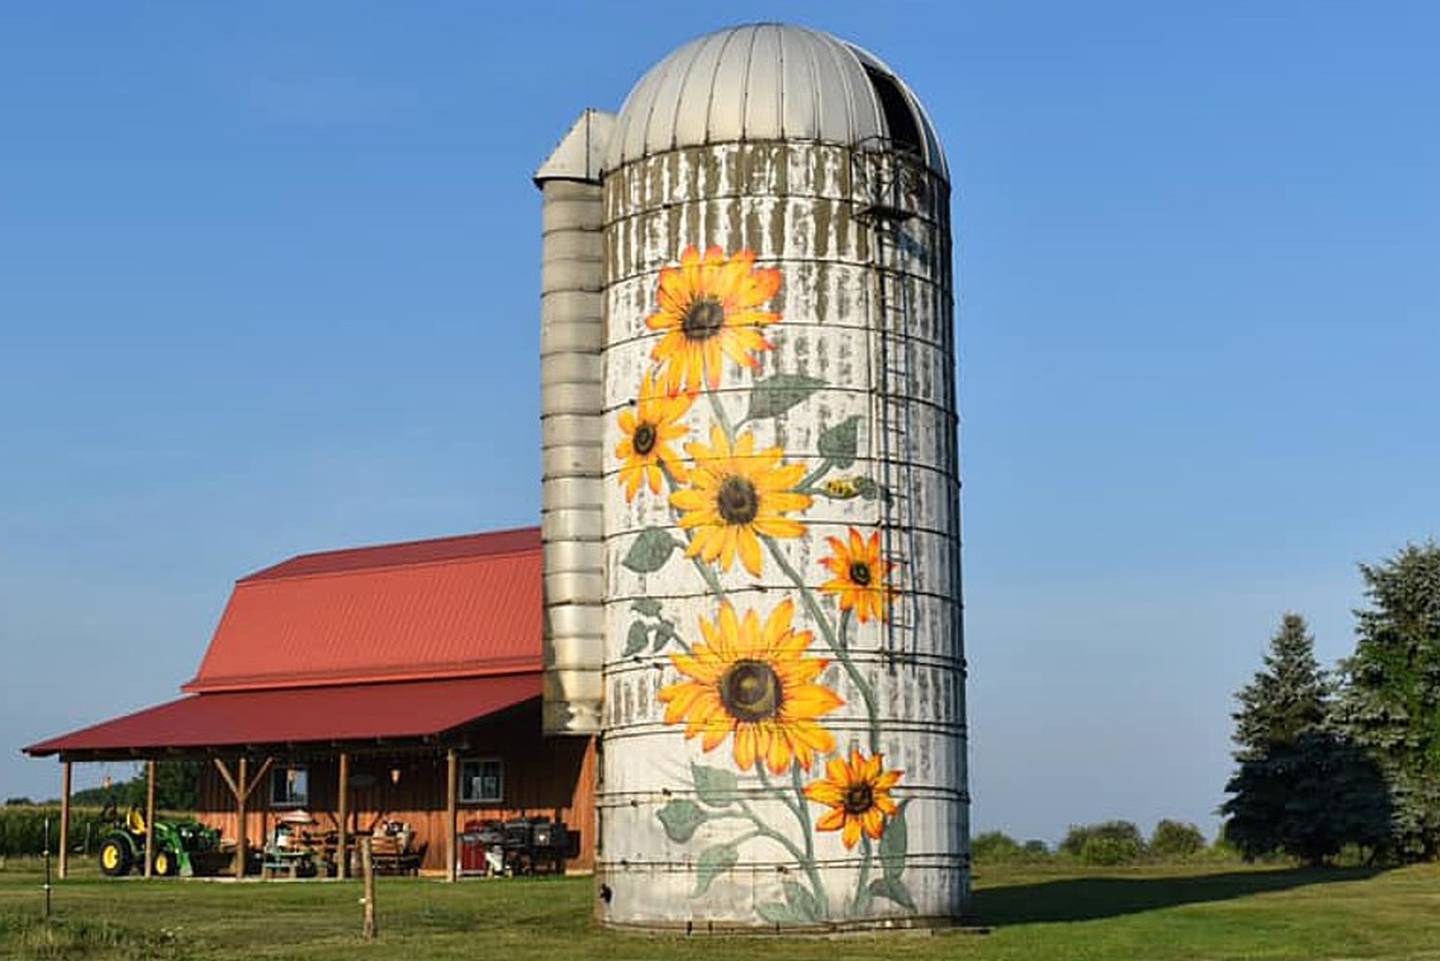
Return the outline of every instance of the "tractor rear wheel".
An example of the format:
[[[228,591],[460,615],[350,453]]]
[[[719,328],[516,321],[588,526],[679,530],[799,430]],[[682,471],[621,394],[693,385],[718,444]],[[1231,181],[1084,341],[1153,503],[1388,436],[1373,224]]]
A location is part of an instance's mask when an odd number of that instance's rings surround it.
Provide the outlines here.
[[[172,876],[176,873],[178,866],[176,858],[172,852],[162,849],[155,854],[153,868],[154,875],[164,877]]]
[[[103,874],[110,877],[122,877],[128,873],[132,865],[132,856],[128,845],[122,840],[113,837],[107,839],[102,843],[98,857],[100,869]]]

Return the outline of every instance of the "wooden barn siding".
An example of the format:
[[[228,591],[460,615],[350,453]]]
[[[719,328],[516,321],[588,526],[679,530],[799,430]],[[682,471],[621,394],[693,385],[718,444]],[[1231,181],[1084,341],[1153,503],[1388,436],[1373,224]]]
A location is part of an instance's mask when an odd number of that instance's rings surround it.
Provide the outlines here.
[[[593,870],[596,838],[595,802],[596,746],[593,737],[541,737],[538,718],[527,712],[508,721],[479,727],[470,734],[471,750],[461,752],[461,758],[500,757],[504,762],[504,800],[500,805],[458,804],[457,831],[472,819],[546,816],[563,820],[570,829],[580,833],[579,856],[566,864],[569,870]],[[360,834],[381,818],[409,822],[415,833],[415,845],[426,845],[422,870],[443,872],[446,805],[444,752],[433,754],[351,754],[351,781],[364,774],[374,779],[373,785],[351,788],[351,831]],[[336,752],[323,755],[294,755],[293,762],[309,765],[309,801],[305,808],[316,820],[317,831],[336,828],[338,761]],[[213,765],[204,770],[199,787],[199,818],[220,830],[228,841],[237,837],[234,798]],[[287,808],[271,809],[269,775],[251,796],[247,818],[247,838],[258,848]],[[402,772],[399,784],[391,784],[390,771],[397,766]],[[250,758],[251,772],[257,771],[263,757]]]

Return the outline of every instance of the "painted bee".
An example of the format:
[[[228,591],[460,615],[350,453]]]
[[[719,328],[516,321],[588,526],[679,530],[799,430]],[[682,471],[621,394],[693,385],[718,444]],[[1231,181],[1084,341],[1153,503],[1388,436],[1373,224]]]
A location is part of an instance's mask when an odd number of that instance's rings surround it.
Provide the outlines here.
[[[874,489],[874,482],[861,474],[831,478],[823,483],[822,489],[827,496],[836,499],[852,499],[858,496],[873,497]]]

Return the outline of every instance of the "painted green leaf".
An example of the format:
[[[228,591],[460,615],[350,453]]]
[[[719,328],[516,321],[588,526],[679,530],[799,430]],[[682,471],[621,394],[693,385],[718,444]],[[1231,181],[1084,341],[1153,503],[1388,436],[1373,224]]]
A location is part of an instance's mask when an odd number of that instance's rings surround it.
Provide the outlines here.
[[[823,914],[820,903],[811,892],[799,883],[792,881],[784,881],[782,885],[788,906],[795,917],[799,920],[812,922],[821,920]]]
[[[879,851],[885,879],[898,881],[904,872],[908,845],[908,832],[906,820],[906,809],[910,800],[899,803],[897,812],[889,821],[880,840]]]
[[[692,763],[692,777],[698,796],[703,803],[712,807],[726,807],[735,802],[738,789],[738,777],[735,773],[721,769]]]
[[[622,562],[625,567],[639,574],[653,573],[663,566],[679,543],[671,534],[661,528],[649,527],[644,529],[632,544]]]
[[[673,799],[657,812],[657,818],[661,821],[667,835],[675,843],[684,843],[690,840],[699,826],[707,820],[707,815],[699,806],[692,801],[684,799]]]
[[[900,905],[911,911],[916,911],[917,907],[904,882],[897,878],[883,877],[870,882],[869,891],[874,896],[883,897]]]
[[[626,643],[622,653],[622,657],[629,657],[637,654],[644,650],[649,641],[649,629],[644,622],[637,620],[632,622],[628,630]]]
[[[673,627],[667,622],[662,621],[653,625],[654,637],[652,652],[658,652],[671,640],[679,638]]]
[[[746,419],[755,420],[779,416],[804,401],[818,389],[827,383],[823,380],[800,374],[779,373],[755,383],[751,391]]]
[[[856,479],[856,487],[857,493],[865,500],[873,500],[880,495],[880,487],[872,478],[863,476]]]
[[[822,432],[818,440],[817,448],[820,455],[830,461],[835,468],[843,470],[849,468],[854,462],[857,453],[859,415],[853,415],[845,420],[828,428]]]
[[[643,616],[657,618],[661,615],[662,609],[661,603],[657,599],[645,597],[637,599],[632,602],[632,609]]]
[[[765,902],[757,905],[757,912],[763,920],[777,925],[792,923],[798,920],[789,906],[781,902]]]
[[[691,897],[698,897],[706,892],[717,876],[733,867],[738,862],[738,850],[734,844],[722,843],[707,848],[701,852],[697,861],[697,874],[696,885]]]

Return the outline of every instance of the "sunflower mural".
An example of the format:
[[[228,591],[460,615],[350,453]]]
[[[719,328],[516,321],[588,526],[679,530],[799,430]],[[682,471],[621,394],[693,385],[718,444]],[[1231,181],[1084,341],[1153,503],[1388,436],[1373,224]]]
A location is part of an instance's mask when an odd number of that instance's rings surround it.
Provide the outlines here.
[[[795,489],[807,471],[803,464],[783,464],[783,452],[778,446],[756,452],[754,434],[746,432],[731,440],[720,426],[712,426],[710,444],[695,442],[685,446],[695,466],[690,475],[690,486],[670,494],[670,504],[681,512],[679,526],[694,533],[685,554],[710,562],[718,561],[721,569],[728,572],[738,552],[745,569],[757,577],[763,572],[760,538],[794,538],[804,535],[804,524],[784,515],[809,508],[814,498]]]
[[[755,253],[744,249],[727,258],[720,247],[710,247],[703,256],[694,246],[683,252],[679,266],[668,266],[661,271],[657,296],[658,310],[645,321],[650,330],[665,332],[653,353],[653,359],[662,366],[666,385],[672,393],[682,388],[693,395],[704,386],[713,391],[720,386],[724,359],[728,358],[747,368],[758,367],[757,353],[774,348],[761,331],[780,320],[780,314],[759,309],[781,288],[780,270],[754,268]]]
[[[696,853],[697,879],[692,898],[704,898],[714,880],[738,862],[743,844],[765,841],[779,846],[794,862],[775,899],[758,905],[760,917],[775,924],[820,924],[872,916],[877,898],[889,903],[887,914],[916,909],[905,883],[906,801],[892,796],[904,772],[885,767],[875,693],[849,653],[850,625],[885,621],[897,592],[878,532],[825,538],[829,551],[809,577],[793,560],[792,546],[815,537],[805,517],[818,500],[877,499],[885,492],[864,473],[840,474],[855,467],[859,416],[823,429],[809,459],[759,443],[754,424],[781,419],[827,383],[802,371],[759,374],[762,354],[776,348],[771,336],[783,319],[771,303],[783,285],[780,269],[757,266],[754,251],[711,248],[690,247],[660,273],[647,329],[658,334],[632,404],[617,413],[616,477],[628,503],[651,496],[671,517],[669,527],[647,527],[638,534],[621,562],[637,574],[654,573],[676,558],[693,566],[714,612],[679,624],[654,597],[638,598],[622,655],[661,654],[674,678],[656,693],[665,724],[679,728],[695,752],[690,768],[695,798],[672,798],[658,812],[659,827],[678,845],[713,839]],[[851,711],[863,711],[867,743],[841,746],[829,724],[847,701],[823,679],[833,663],[856,694]],[[816,841],[835,836],[857,868],[853,890],[827,892]],[[762,608],[737,607],[724,590],[727,577],[781,577],[787,588],[761,594]],[[746,800],[757,796],[781,801],[780,824]],[[749,824],[740,834],[701,828],[729,821]],[[810,582],[829,574],[817,590]]]
[[[709,752],[733,735],[733,760],[742,771],[749,771],[760,759],[774,775],[787,774],[793,761],[809,772],[814,757],[834,751],[835,738],[817,720],[843,703],[836,693],[813,682],[829,661],[804,655],[813,635],[792,629],[793,602],[787,599],[774,609],[762,626],[754,609],[739,618],[731,604],[723,603],[713,624],[702,618],[699,625],[704,638],[689,654],[670,654],[672,664],[687,679],[660,690],[658,699],[667,705],[665,719],[669,724],[685,723],[687,740],[703,733],[702,749]]]
[[[619,477],[626,490],[627,502],[633,500],[642,483],[647,484],[652,494],[660,494],[663,472],[668,470],[673,477],[684,478],[686,473],[678,453],[669,445],[685,435],[687,431],[679,422],[689,410],[692,402],[688,396],[673,396],[664,391],[653,375],[647,373],[642,381],[635,410],[623,410],[617,419],[624,438],[616,447],[615,453],[621,462]]]

